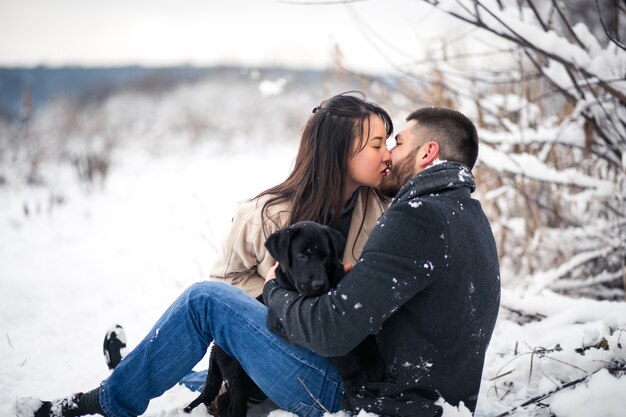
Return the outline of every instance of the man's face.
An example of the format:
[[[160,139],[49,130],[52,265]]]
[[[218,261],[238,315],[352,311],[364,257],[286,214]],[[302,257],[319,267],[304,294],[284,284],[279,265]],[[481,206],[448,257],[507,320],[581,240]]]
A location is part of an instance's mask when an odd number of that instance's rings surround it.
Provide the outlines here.
[[[412,120],[407,122],[401,131],[395,136],[396,144],[390,151],[392,164],[392,168],[388,175],[384,177],[381,183],[380,190],[383,194],[389,197],[395,196],[403,185],[407,183],[411,178],[417,174],[420,170],[416,161],[416,157],[420,148],[419,131],[416,121]]]

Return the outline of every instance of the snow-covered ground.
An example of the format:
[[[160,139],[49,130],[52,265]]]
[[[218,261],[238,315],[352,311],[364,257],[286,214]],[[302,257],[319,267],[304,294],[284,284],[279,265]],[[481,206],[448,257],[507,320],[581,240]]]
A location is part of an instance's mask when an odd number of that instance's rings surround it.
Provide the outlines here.
[[[104,332],[113,322],[124,324],[131,347],[139,341],[170,302],[189,284],[207,277],[216,247],[227,229],[235,204],[286,177],[295,155],[295,142],[276,142],[270,146],[241,143],[221,148],[208,144],[155,156],[139,151],[118,152],[104,189],[86,192],[70,180],[62,180],[68,173],[58,172],[59,183],[44,188],[0,187],[0,416],[13,416],[18,397],[33,396],[49,399],[92,388],[109,375],[100,350]],[[557,416],[625,416],[626,404],[626,379],[614,376],[602,368],[623,368],[626,361],[626,304],[565,298],[550,292],[531,294],[513,285],[503,289],[503,307],[487,357],[477,416],[495,416],[571,381],[593,374],[588,379],[543,400]],[[146,416],[183,416],[182,407],[197,395],[178,385],[150,404]],[[550,415],[548,408],[520,407],[513,415]],[[62,191],[64,203],[50,199],[50,188]],[[201,406],[194,411],[195,416],[207,415]],[[517,279],[508,275],[503,281],[513,283]],[[518,312],[533,315],[521,317]]]

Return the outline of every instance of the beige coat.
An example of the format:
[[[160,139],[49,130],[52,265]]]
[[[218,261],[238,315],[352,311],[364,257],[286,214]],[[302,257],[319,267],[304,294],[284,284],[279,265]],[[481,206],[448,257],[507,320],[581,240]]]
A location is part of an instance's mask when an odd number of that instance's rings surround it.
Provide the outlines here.
[[[268,214],[273,221],[268,221],[265,235],[261,214],[263,203],[270,197],[264,196],[259,199],[255,199],[242,204],[234,214],[232,226],[220,249],[216,260],[211,271],[211,279],[224,281],[235,285],[254,297],[261,294],[267,272],[276,262],[267,251],[264,244],[267,236],[273,232],[289,224],[290,216],[289,203],[283,203],[275,204],[268,209]],[[355,264],[374,225],[388,204],[382,201],[372,189],[363,186],[359,192],[352,216],[343,258],[344,263]]]

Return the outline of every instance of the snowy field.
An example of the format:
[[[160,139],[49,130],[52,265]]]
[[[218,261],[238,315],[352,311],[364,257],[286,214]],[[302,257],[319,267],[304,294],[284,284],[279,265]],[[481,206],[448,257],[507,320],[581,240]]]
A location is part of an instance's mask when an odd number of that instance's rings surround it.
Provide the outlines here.
[[[140,150],[117,154],[104,189],[85,192],[62,171],[56,175],[65,198],[62,204],[51,198],[48,189],[5,187],[0,189],[0,416],[14,416],[17,397],[34,396],[50,399],[97,386],[108,374],[101,350],[103,334],[112,323],[121,323],[125,327],[131,347],[137,344],[166,307],[187,285],[207,277],[217,246],[228,227],[236,204],[286,177],[296,152],[293,144],[262,146],[240,142],[228,147],[205,145],[153,157]],[[626,415],[626,378],[605,370],[623,368],[626,361],[626,303],[568,299],[549,292],[530,294],[503,270],[503,306],[487,358],[477,416],[495,416],[518,407],[511,415],[610,417]],[[178,385],[150,404],[146,416],[185,416],[181,408],[197,395]],[[587,376],[587,378],[540,401],[545,407],[522,403]],[[202,406],[193,411],[195,416],[206,416],[206,410]],[[448,410],[445,415],[466,415]]]

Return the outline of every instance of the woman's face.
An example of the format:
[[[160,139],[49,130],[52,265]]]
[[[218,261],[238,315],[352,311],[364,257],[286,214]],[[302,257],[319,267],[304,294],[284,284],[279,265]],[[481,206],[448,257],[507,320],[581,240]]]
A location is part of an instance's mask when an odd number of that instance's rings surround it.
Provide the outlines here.
[[[377,115],[371,115],[369,119],[369,128],[366,120],[362,130],[365,137],[362,141],[355,140],[354,149],[356,152],[360,146],[366,145],[348,160],[347,189],[352,192],[360,186],[370,186],[375,188],[379,187],[382,180],[389,172],[387,164],[390,160],[390,154],[386,146],[386,130],[385,125],[381,117]]]

